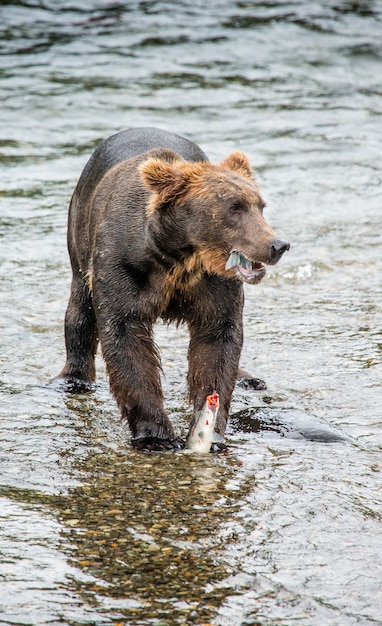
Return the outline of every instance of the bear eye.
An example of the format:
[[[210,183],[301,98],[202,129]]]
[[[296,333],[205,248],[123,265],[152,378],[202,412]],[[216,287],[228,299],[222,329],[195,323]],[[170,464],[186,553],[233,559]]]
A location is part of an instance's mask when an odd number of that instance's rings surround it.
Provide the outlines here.
[[[234,201],[236,202],[232,202],[229,207],[230,212],[235,213],[239,213],[245,211],[245,208],[243,204],[239,201]]]

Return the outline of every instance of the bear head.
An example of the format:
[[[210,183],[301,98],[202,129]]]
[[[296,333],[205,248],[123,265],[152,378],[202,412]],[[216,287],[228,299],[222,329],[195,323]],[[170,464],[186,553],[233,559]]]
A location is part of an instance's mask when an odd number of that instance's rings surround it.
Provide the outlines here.
[[[246,155],[235,150],[218,165],[207,162],[187,162],[174,152],[163,150],[160,156],[150,157],[140,165],[140,171],[144,184],[150,193],[146,209],[148,231],[155,246],[163,257],[186,261],[192,258],[207,272],[238,278],[242,281],[253,284],[258,283],[265,275],[266,265],[277,263],[283,252],[289,248],[289,244],[279,239],[273,229],[268,225],[263,216],[264,203]]]

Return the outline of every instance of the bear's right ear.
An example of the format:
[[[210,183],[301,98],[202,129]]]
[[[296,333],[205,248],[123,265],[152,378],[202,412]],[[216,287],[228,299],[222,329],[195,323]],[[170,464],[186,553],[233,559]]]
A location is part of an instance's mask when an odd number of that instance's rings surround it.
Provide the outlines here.
[[[152,157],[142,163],[139,169],[144,182],[148,189],[156,193],[156,206],[163,204],[179,195],[185,187],[187,183],[187,178],[184,172],[180,166],[180,162],[170,162]]]

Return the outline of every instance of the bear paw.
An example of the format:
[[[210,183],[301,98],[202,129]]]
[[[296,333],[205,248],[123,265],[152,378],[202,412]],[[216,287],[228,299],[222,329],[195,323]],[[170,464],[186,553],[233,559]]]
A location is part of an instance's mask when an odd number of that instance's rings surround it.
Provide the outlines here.
[[[181,438],[169,439],[163,439],[158,437],[150,436],[146,436],[148,437],[143,437],[132,439],[132,444],[137,450],[158,451],[156,452],[167,451],[173,451],[173,452],[182,450],[185,446],[185,442]]]
[[[229,449],[228,445],[224,442],[213,442],[211,446],[210,453],[217,454],[225,454],[225,455],[229,454]]]
[[[247,389],[251,389],[259,391],[267,389],[266,383],[261,379],[253,377],[250,373],[245,370],[240,368],[238,373],[237,380],[237,385],[242,388]]]
[[[49,385],[58,391],[62,391],[66,393],[75,394],[81,394],[90,392],[95,389],[95,384],[91,382],[81,379],[73,377],[64,377],[58,376],[50,381]]]

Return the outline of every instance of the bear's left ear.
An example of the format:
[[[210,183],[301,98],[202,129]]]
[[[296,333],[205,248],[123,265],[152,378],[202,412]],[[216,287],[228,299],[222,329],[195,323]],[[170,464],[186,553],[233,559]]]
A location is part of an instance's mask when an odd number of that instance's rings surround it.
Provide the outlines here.
[[[153,157],[142,163],[139,169],[144,182],[148,189],[155,192],[158,197],[159,203],[163,203],[167,201],[172,197],[179,195],[187,183],[187,179],[180,166],[180,162],[170,162]]]
[[[229,155],[221,162],[221,166],[237,173],[243,176],[248,178],[252,178],[253,172],[251,166],[247,157],[244,153],[238,151],[234,151]]]

